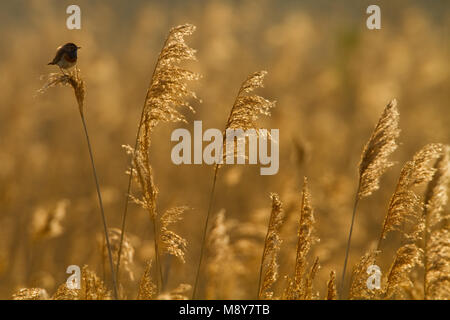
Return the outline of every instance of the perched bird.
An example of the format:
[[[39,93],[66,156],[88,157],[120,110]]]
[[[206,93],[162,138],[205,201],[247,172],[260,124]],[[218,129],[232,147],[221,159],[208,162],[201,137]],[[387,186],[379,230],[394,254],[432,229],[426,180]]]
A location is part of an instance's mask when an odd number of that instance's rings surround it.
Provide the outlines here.
[[[58,65],[63,73],[63,69],[68,69],[72,67],[76,64],[77,60],[77,50],[81,48],[82,47],[79,47],[73,43],[68,43],[66,44],[61,46],[57,48],[56,54],[54,58],[51,62],[48,63],[48,65]]]

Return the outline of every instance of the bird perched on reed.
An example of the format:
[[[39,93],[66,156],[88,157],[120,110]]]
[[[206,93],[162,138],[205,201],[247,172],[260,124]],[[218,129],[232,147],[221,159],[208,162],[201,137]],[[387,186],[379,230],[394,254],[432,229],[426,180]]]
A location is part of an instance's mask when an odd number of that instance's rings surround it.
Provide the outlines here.
[[[48,65],[58,65],[58,66],[64,74],[63,68],[64,69],[68,69],[76,65],[77,59],[77,50],[81,48],[82,47],[79,47],[73,43],[65,43],[67,44],[61,46],[57,48],[56,54],[54,58],[51,62],[48,63]]]

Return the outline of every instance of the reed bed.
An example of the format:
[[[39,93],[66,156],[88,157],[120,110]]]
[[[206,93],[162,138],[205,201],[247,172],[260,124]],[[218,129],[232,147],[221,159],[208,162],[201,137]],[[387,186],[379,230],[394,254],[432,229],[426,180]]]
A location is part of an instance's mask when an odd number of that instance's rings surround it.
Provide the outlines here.
[[[434,27],[419,13],[409,12],[402,20],[406,26],[411,16],[419,21],[414,38],[406,27],[398,26],[408,42],[387,35],[383,40],[389,50],[382,50],[353,34],[342,35],[342,52],[329,51],[337,59],[332,66],[316,63],[325,56],[311,54],[322,45],[314,40],[322,31],[300,11],[264,30],[246,30],[264,40],[257,54],[245,53],[238,30],[215,34],[236,22],[220,4],[211,4],[205,21],[217,21],[218,28],[206,29],[206,23],[180,25],[158,32],[166,38],[152,38],[152,51],[141,41],[147,34],[137,34],[129,41],[138,48],[130,54],[130,69],[120,73],[104,67],[114,60],[83,64],[83,78],[78,67],[68,73],[48,74],[36,100],[44,108],[46,103],[60,105],[54,120],[30,108],[31,117],[11,117],[11,122],[23,125],[23,133],[40,132],[47,138],[46,128],[57,127],[62,141],[45,147],[28,143],[30,155],[52,154],[42,158],[46,168],[38,175],[26,176],[42,164],[32,162],[26,154],[16,155],[18,170],[9,177],[8,158],[0,149],[0,178],[6,181],[0,188],[0,202],[8,212],[28,211],[28,204],[12,209],[25,196],[36,204],[29,215],[3,220],[12,225],[11,241],[0,242],[9,259],[0,254],[0,281],[5,282],[5,297],[18,300],[205,299],[317,300],[358,299],[450,299],[450,236],[449,223],[450,151],[448,129],[439,113],[445,112],[443,89],[446,75],[438,38],[423,36]],[[275,177],[260,177],[252,166],[216,164],[184,168],[167,164],[170,151],[168,133],[175,128],[190,128],[194,119],[226,129],[280,128],[280,173]],[[73,170],[49,169],[47,162],[60,167],[51,159],[75,159],[74,154],[87,151],[78,146],[67,109],[75,96],[91,163],[67,161]],[[50,266],[49,261],[60,261],[81,266],[80,289],[67,288],[65,266]],[[41,193],[48,201],[38,200],[32,191],[19,188],[32,178],[43,185],[60,186]],[[375,266],[380,270],[380,288],[368,288],[369,270]],[[380,73],[368,74],[356,67],[357,60],[379,65]],[[149,81],[141,110],[138,97],[136,79]],[[428,60],[423,60],[414,41],[417,34],[426,40]],[[253,9],[239,7],[237,15],[258,20]],[[1,278],[2,274],[11,274],[22,260],[21,277]],[[24,228],[27,239],[19,250],[13,250]],[[93,171],[95,190],[86,183],[88,169]],[[273,53],[263,49],[266,45],[277,54],[268,64],[263,58]],[[424,67],[409,68],[408,61],[422,60]],[[36,131],[28,119],[45,119]],[[393,63],[406,52],[409,56],[400,67]],[[221,157],[236,156],[236,150],[223,149]],[[155,7],[150,6],[139,23],[146,25],[148,16]],[[236,68],[232,64],[238,51],[243,63]],[[206,44],[200,39],[208,32],[214,34]],[[18,139],[13,129],[4,141]],[[59,86],[72,88],[70,99],[66,90],[56,90]],[[339,117],[336,108],[345,105],[345,113]],[[264,3],[259,9],[267,13],[270,7]],[[405,91],[391,89],[399,82]],[[141,65],[153,66],[150,75]],[[251,72],[265,66],[269,71]],[[94,219],[100,210],[101,224]],[[7,83],[1,84],[8,93]]]

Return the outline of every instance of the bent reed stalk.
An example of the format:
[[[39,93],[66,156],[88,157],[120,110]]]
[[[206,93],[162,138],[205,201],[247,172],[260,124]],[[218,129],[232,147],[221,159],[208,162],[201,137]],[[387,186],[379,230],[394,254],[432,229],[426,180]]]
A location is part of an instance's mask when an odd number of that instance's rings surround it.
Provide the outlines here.
[[[253,129],[257,132],[257,120],[260,114],[270,116],[270,109],[275,106],[275,101],[270,101],[256,94],[251,94],[255,89],[264,87],[263,81],[268,71],[260,71],[250,74],[240,87],[237,96],[231,109],[228,117],[223,136],[222,150],[224,150],[226,135],[225,133],[227,129],[240,129],[244,130]],[[217,176],[220,165],[216,164],[214,170],[214,175],[205,223],[203,228],[201,250],[196,275],[192,298],[194,299],[197,295],[199,281],[204,254],[205,242],[208,226],[213,205],[214,195],[217,180]],[[225,150],[222,154],[223,160],[226,158],[228,153],[236,154],[236,150]]]
[[[116,281],[118,281],[120,269],[121,256],[124,238],[125,229],[126,225],[126,221],[128,210],[128,205],[129,201],[132,182],[133,174],[133,170],[130,170],[126,194],[126,199],[122,216],[121,231],[120,239],[119,243],[118,256],[116,266]],[[142,126],[146,102],[148,98],[149,89],[147,92],[142,109],[135,141],[133,152],[131,156],[129,164],[129,168],[132,168],[133,164],[133,160],[135,156],[135,151],[138,145],[139,138]],[[156,254],[155,259],[156,260],[157,255]],[[152,77],[153,79],[153,74]]]
[[[78,105],[81,119],[88,148],[96,189],[100,209],[106,244],[108,252],[108,256],[113,286],[114,298],[118,300],[118,291],[112,256],[112,252],[111,247],[103,204],[101,193],[92,150],[85,118],[84,115],[84,109],[85,87],[84,80],[81,78],[79,69],[74,69],[76,70],[69,73],[54,73],[50,74],[45,84],[38,92],[44,92],[51,87],[60,86],[69,86],[73,88]]]
[[[362,153],[360,162],[358,166],[359,170],[359,180],[353,208],[352,217],[347,244],[339,293],[342,299],[345,282],[345,277],[349,254],[354,223],[356,216],[357,207],[359,200],[371,195],[375,191],[379,189],[379,181],[384,172],[394,164],[388,160],[389,155],[396,150],[397,144],[396,140],[400,134],[400,130],[398,125],[399,121],[399,114],[397,108],[397,102],[394,98],[385,108],[369,140],[365,146]]]
[[[257,292],[257,300],[266,299],[271,299],[274,294],[270,289],[277,280],[279,273],[279,265],[277,260],[281,247],[282,241],[280,235],[280,230],[284,221],[283,222],[284,216],[283,206],[278,194],[272,193],[270,197],[272,201],[272,207],[267,230],[265,238],[263,251],[260,265]]]
[[[155,266],[158,272],[156,293],[158,294],[163,285],[163,278],[158,241],[159,237],[158,215],[156,209],[156,201],[157,191],[153,180],[153,176],[149,158],[149,152],[151,141],[151,134],[158,123],[163,122],[186,122],[185,118],[176,108],[186,107],[193,112],[195,111],[186,99],[191,98],[198,100],[194,92],[187,88],[186,82],[200,79],[200,75],[177,66],[180,61],[196,60],[195,55],[196,51],[188,46],[185,42],[184,37],[193,34],[195,26],[188,24],[172,27],[165,41],[154,68],[142,110],[134,148],[125,145],[127,152],[132,155],[124,211],[122,216],[121,237],[116,268],[118,277],[120,266],[120,260],[126,224],[129,198],[149,211],[153,226],[155,257]],[[138,199],[130,194],[133,176],[137,180],[142,192],[142,198]]]

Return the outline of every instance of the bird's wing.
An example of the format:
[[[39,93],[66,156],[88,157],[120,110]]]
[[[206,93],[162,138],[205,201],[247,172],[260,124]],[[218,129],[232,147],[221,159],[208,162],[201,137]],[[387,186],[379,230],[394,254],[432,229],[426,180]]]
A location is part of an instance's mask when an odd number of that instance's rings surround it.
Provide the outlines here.
[[[47,63],[50,65],[53,65],[58,63],[62,57],[62,56],[64,53],[64,51],[63,46],[59,46],[57,49],[56,54],[54,58],[51,62]]]

